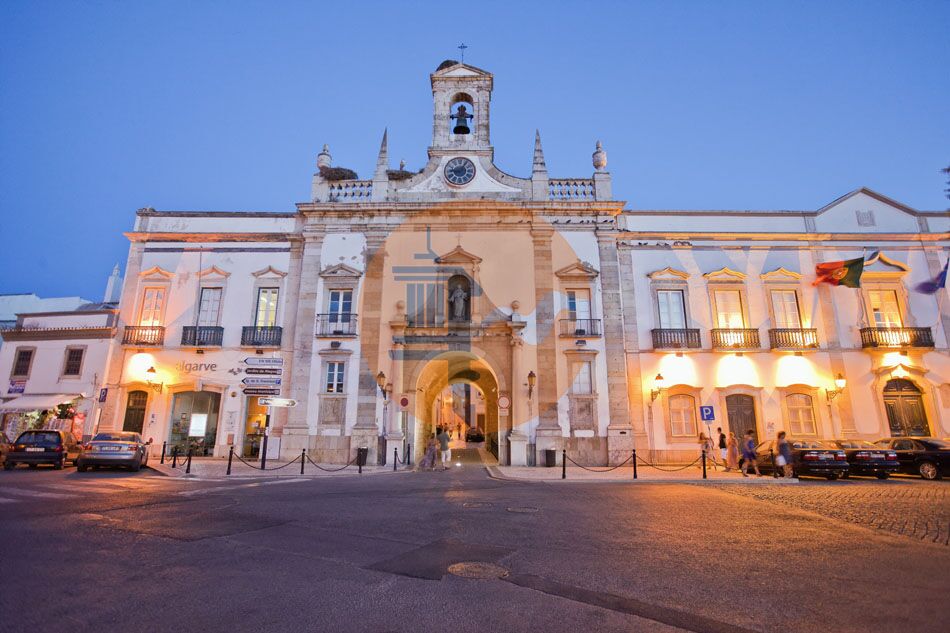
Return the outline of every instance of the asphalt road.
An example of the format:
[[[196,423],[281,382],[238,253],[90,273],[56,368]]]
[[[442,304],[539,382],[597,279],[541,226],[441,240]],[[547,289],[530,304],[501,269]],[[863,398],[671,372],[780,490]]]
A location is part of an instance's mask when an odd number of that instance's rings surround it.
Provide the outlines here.
[[[532,484],[493,480],[463,452],[464,465],[443,473],[407,473],[331,479],[193,482],[132,473],[21,470],[0,473],[0,630],[11,631],[371,631],[375,632],[466,631],[895,631],[940,630],[950,614],[950,546],[839,516],[808,503],[808,489],[839,510],[870,496],[878,498],[873,515],[885,513],[889,494],[901,499],[894,508],[921,507],[925,515],[948,516],[947,482],[895,481],[835,482],[736,489],[688,484]],[[929,491],[913,506],[904,490]]]

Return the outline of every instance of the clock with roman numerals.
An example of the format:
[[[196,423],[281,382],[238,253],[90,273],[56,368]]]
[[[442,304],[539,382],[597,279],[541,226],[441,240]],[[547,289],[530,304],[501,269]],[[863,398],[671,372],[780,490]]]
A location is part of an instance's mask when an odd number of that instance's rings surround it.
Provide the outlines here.
[[[464,186],[471,182],[475,176],[476,170],[474,163],[469,159],[462,157],[457,157],[452,159],[445,165],[444,172],[444,177],[448,183],[457,186]]]

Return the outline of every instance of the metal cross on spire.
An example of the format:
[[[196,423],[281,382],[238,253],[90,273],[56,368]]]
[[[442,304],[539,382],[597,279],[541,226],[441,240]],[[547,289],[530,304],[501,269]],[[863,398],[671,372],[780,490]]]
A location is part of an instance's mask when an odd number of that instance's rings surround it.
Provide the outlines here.
[[[461,54],[461,59],[460,61],[464,63],[464,58],[465,50],[469,47],[463,43],[461,43],[457,48],[460,50]]]

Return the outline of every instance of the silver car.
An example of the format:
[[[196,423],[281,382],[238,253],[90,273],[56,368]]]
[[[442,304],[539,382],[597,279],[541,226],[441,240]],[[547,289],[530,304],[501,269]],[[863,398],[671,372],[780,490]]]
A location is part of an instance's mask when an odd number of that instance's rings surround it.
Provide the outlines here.
[[[79,472],[86,472],[90,467],[107,466],[122,466],[137,471],[148,463],[149,443],[143,442],[140,434],[132,432],[101,432],[84,445],[77,461],[77,468]]]

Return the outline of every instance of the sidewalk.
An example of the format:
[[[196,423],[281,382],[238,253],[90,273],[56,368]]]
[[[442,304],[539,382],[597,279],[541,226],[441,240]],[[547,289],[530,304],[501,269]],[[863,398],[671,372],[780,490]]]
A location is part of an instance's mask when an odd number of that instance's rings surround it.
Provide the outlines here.
[[[660,465],[664,470],[638,464],[636,481],[633,479],[633,467],[628,465],[608,471],[606,467],[591,467],[594,472],[569,464],[566,473],[566,479],[562,479],[562,467],[521,467],[503,466],[485,464],[492,477],[497,479],[527,482],[556,483],[714,483],[724,483],[750,485],[765,484],[797,484],[799,479],[774,478],[770,475],[743,477],[740,472],[707,469],[707,479],[703,480],[701,468],[694,466],[671,472],[667,470],[680,467],[675,465]]]
[[[299,456],[295,461],[268,460],[265,472],[247,465],[237,459],[232,462],[231,475],[227,475],[228,458],[192,458],[191,473],[186,475],[185,460],[180,460],[177,468],[171,468],[171,460],[166,458],[165,464],[159,464],[157,460],[150,459],[147,467],[164,476],[197,479],[242,479],[275,478],[312,478],[361,476],[355,463],[345,468],[340,464],[318,464],[328,470],[322,470],[309,461],[305,462],[304,475],[300,474]],[[401,465],[394,473],[391,464],[387,466],[368,465],[362,467],[362,475],[394,474],[404,472],[411,472]],[[259,460],[254,460],[253,464],[259,467]]]

